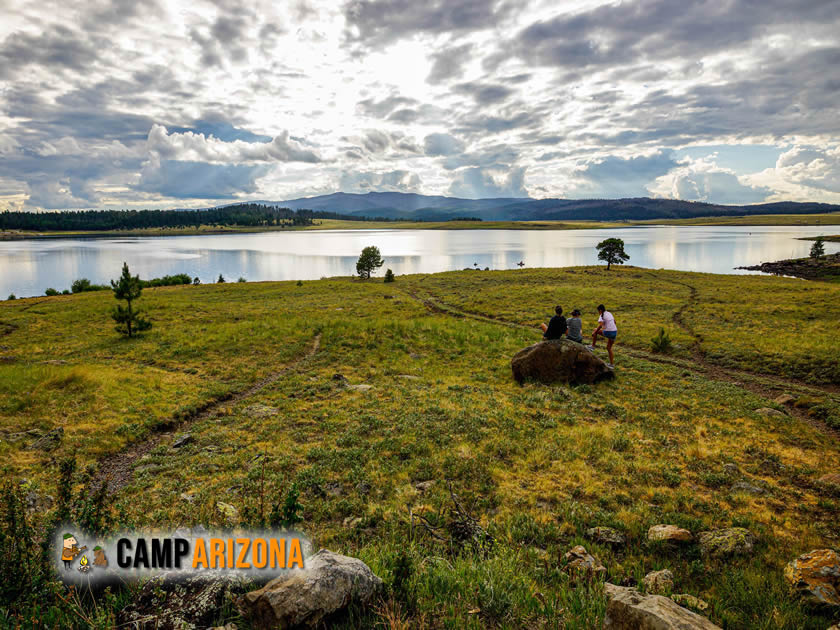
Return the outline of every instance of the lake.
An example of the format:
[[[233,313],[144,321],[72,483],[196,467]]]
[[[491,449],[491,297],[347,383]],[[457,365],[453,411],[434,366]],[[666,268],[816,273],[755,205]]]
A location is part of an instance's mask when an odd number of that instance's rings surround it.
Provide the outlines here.
[[[504,230],[341,230],[160,237],[38,239],[0,242],[0,300],[13,293],[19,297],[42,295],[46,288],[66,289],[77,278],[85,277],[98,284],[117,277],[125,260],[133,273],[148,278],[184,272],[205,282],[214,282],[220,273],[230,282],[242,276],[250,281],[311,279],[354,274],[356,260],[364,246],[378,245],[386,262],[379,275],[388,267],[396,274],[441,272],[475,266],[496,270],[516,268],[520,260],[529,268],[598,264],[595,244],[608,237],[623,238],[632,266],[718,273],[748,273],[734,267],[807,255],[812,243],[796,238],[838,232],[835,226],[655,226],[608,229],[546,231]],[[826,253],[840,251],[840,243],[826,243]]]

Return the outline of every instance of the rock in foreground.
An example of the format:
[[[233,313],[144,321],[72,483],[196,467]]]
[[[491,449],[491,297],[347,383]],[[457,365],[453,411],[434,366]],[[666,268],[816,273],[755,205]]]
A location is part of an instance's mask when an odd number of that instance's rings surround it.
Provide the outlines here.
[[[351,602],[366,603],[382,588],[382,581],[360,560],[331,552],[323,549],[306,560],[306,569],[292,571],[271,581],[261,589],[246,594],[238,600],[238,606],[243,615],[249,617],[256,628],[283,628],[301,626],[318,626],[324,618],[348,606]]]
[[[650,542],[662,542],[674,544],[679,543],[690,543],[694,539],[692,533],[688,530],[673,525],[665,524],[659,524],[651,527],[648,532],[647,537]]]
[[[715,630],[720,628],[707,619],[680,606],[668,598],[657,595],[643,595],[633,588],[621,587],[606,582],[604,587],[607,598],[607,606],[603,630]]]
[[[840,607],[840,554],[830,549],[822,549],[811,551],[798,557],[785,567],[784,576],[793,589],[802,597],[804,601],[813,605],[823,607]]]
[[[752,551],[755,541],[754,535],[748,529],[737,527],[701,532],[698,537],[702,553],[715,558],[724,558],[736,555],[746,555]]]
[[[514,378],[520,384],[527,380],[532,380],[548,384],[556,382],[591,384],[614,376],[613,370],[603,361],[582,345],[572,341],[561,339],[540,342],[519,351],[510,362]]]

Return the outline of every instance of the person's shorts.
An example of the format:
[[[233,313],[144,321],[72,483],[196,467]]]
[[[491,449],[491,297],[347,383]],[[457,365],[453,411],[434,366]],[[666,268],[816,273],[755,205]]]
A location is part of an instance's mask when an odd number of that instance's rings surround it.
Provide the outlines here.
[[[605,338],[613,340],[615,340],[617,336],[617,331],[602,331]]]

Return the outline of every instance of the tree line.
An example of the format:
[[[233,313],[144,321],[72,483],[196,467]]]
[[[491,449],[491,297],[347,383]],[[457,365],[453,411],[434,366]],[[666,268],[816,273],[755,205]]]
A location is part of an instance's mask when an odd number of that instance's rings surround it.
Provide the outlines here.
[[[159,228],[196,228],[207,225],[226,226],[259,227],[275,226],[284,227],[312,225],[316,219],[328,219],[362,221],[392,221],[393,219],[352,216],[326,211],[298,210],[254,203],[242,203],[218,208],[199,210],[94,210],[38,212],[12,211],[0,212],[0,230],[65,231],[96,231]]]

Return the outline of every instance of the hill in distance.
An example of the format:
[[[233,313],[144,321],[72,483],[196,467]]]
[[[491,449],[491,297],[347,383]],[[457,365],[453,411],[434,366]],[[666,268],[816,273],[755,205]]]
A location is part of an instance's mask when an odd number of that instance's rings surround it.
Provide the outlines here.
[[[286,207],[295,210],[304,209],[333,212],[352,216],[435,221],[469,216],[484,220],[529,221],[562,220],[597,220],[601,221],[692,218],[714,216],[733,216],[775,214],[814,214],[840,211],[840,205],[820,203],[779,202],[743,206],[714,204],[673,199],[635,198],[611,199],[551,199],[505,198],[469,199],[395,192],[373,192],[362,194],[337,192],[332,194],[280,201],[261,201],[257,203]]]

